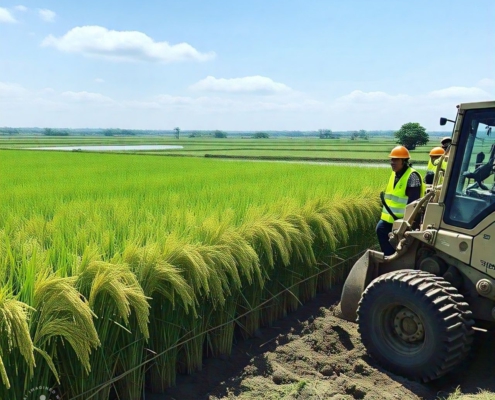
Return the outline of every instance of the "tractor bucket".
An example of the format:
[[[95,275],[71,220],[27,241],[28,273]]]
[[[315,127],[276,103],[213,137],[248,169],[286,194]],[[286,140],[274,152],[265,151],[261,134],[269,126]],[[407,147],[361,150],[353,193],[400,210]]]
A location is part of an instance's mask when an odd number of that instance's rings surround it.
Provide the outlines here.
[[[385,259],[383,253],[371,250],[367,250],[365,254],[355,263],[348,276],[344,285],[340,303],[341,318],[345,319],[352,322],[356,322],[358,304],[361,298],[363,292],[367,286],[377,275],[378,264]]]

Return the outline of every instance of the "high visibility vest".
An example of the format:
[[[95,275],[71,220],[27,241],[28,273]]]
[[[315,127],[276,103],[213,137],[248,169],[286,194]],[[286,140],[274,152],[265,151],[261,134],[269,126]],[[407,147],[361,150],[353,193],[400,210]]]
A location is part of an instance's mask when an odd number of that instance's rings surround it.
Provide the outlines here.
[[[441,166],[441,170],[444,171],[444,175],[445,173],[447,168],[448,160],[448,155],[442,162]],[[439,159],[434,162],[434,167],[436,171],[436,168],[440,159]],[[443,183],[443,177],[440,177],[438,181],[438,185],[439,184]]]
[[[444,172],[445,170],[446,172],[448,160],[448,156],[442,161],[441,168]],[[437,164],[438,166],[439,159],[437,160],[435,160],[434,164],[432,164],[435,171]],[[428,165],[428,169],[429,168],[431,161],[429,161]]]
[[[436,168],[436,164],[435,166],[431,161],[431,158],[428,160],[427,171],[431,171],[435,172]]]
[[[409,167],[404,173],[397,183],[394,189],[395,172],[392,171],[385,193],[384,198],[385,202],[387,205],[397,218],[403,218],[405,210],[408,200],[408,196],[406,195],[407,183],[411,173],[416,172],[414,169]],[[387,209],[383,205],[380,219],[393,224],[394,219]],[[425,192],[425,185],[420,175],[418,174],[421,182],[420,197],[423,197]]]

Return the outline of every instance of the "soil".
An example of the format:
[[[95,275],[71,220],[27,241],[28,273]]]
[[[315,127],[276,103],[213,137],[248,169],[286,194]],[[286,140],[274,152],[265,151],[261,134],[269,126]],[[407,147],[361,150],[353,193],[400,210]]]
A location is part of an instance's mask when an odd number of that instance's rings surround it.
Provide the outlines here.
[[[203,371],[189,376],[179,376],[176,387],[169,389],[165,395],[147,394],[146,400],[175,400],[262,399],[402,399],[432,399],[445,398],[459,386],[464,394],[475,394],[481,389],[495,392],[495,380],[493,376],[493,355],[495,351],[495,336],[491,333],[476,333],[475,344],[471,357],[451,373],[433,382],[426,384],[410,381],[383,369],[369,356],[360,342],[357,325],[337,318],[335,308],[341,295],[337,287],[333,292],[318,295],[315,299],[270,327],[262,329],[258,337],[236,343],[229,359],[205,359]]]

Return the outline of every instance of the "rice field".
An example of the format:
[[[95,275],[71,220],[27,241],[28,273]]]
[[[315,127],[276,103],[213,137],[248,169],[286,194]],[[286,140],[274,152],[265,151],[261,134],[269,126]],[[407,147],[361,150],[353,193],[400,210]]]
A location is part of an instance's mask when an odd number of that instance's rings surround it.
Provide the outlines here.
[[[66,137],[0,137],[0,149],[25,148],[44,146],[127,145],[153,144],[158,145],[181,145],[183,149],[146,151],[147,154],[198,157],[203,157],[207,155],[218,155],[230,157],[240,156],[256,158],[266,156],[288,159],[295,158],[305,158],[367,160],[386,161],[390,151],[396,144],[394,140],[381,138],[377,139],[352,141],[348,139],[330,140],[322,140],[313,138],[285,139],[247,139],[181,138],[180,140],[161,137],[86,137],[82,136]],[[422,146],[412,152],[412,160],[416,163],[426,164],[431,146]],[[140,150],[140,155],[146,152]]]
[[[21,399],[33,386],[56,388],[63,399],[140,399],[145,386],[153,392],[162,392],[175,383],[176,374],[200,371],[203,357],[228,356],[235,338],[252,337],[261,326],[268,326],[343,277],[342,261],[375,243],[374,227],[380,215],[378,195],[391,171],[377,168],[359,169],[337,166],[265,163],[227,162],[202,158],[146,157],[135,155],[47,152],[11,150],[0,152],[0,378],[0,399]]]

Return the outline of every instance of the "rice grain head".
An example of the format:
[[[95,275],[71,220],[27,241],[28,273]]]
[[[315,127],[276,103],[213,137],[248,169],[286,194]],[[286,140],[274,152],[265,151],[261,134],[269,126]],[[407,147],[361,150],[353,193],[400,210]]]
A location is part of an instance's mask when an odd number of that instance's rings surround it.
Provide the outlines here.
[[[10,295],[6,287],[0,288],[0,356],[0,374],[3,384],[10,389],[10,384],[7,372],[2,357],[8,357],[10,352],[16,347],[22,356],[29,372],[29,376],[33,376],[33,370],[35,365],[34,352],[34,346],[31,339],[28,322],[30,312],[35,309],[17,300]]]

